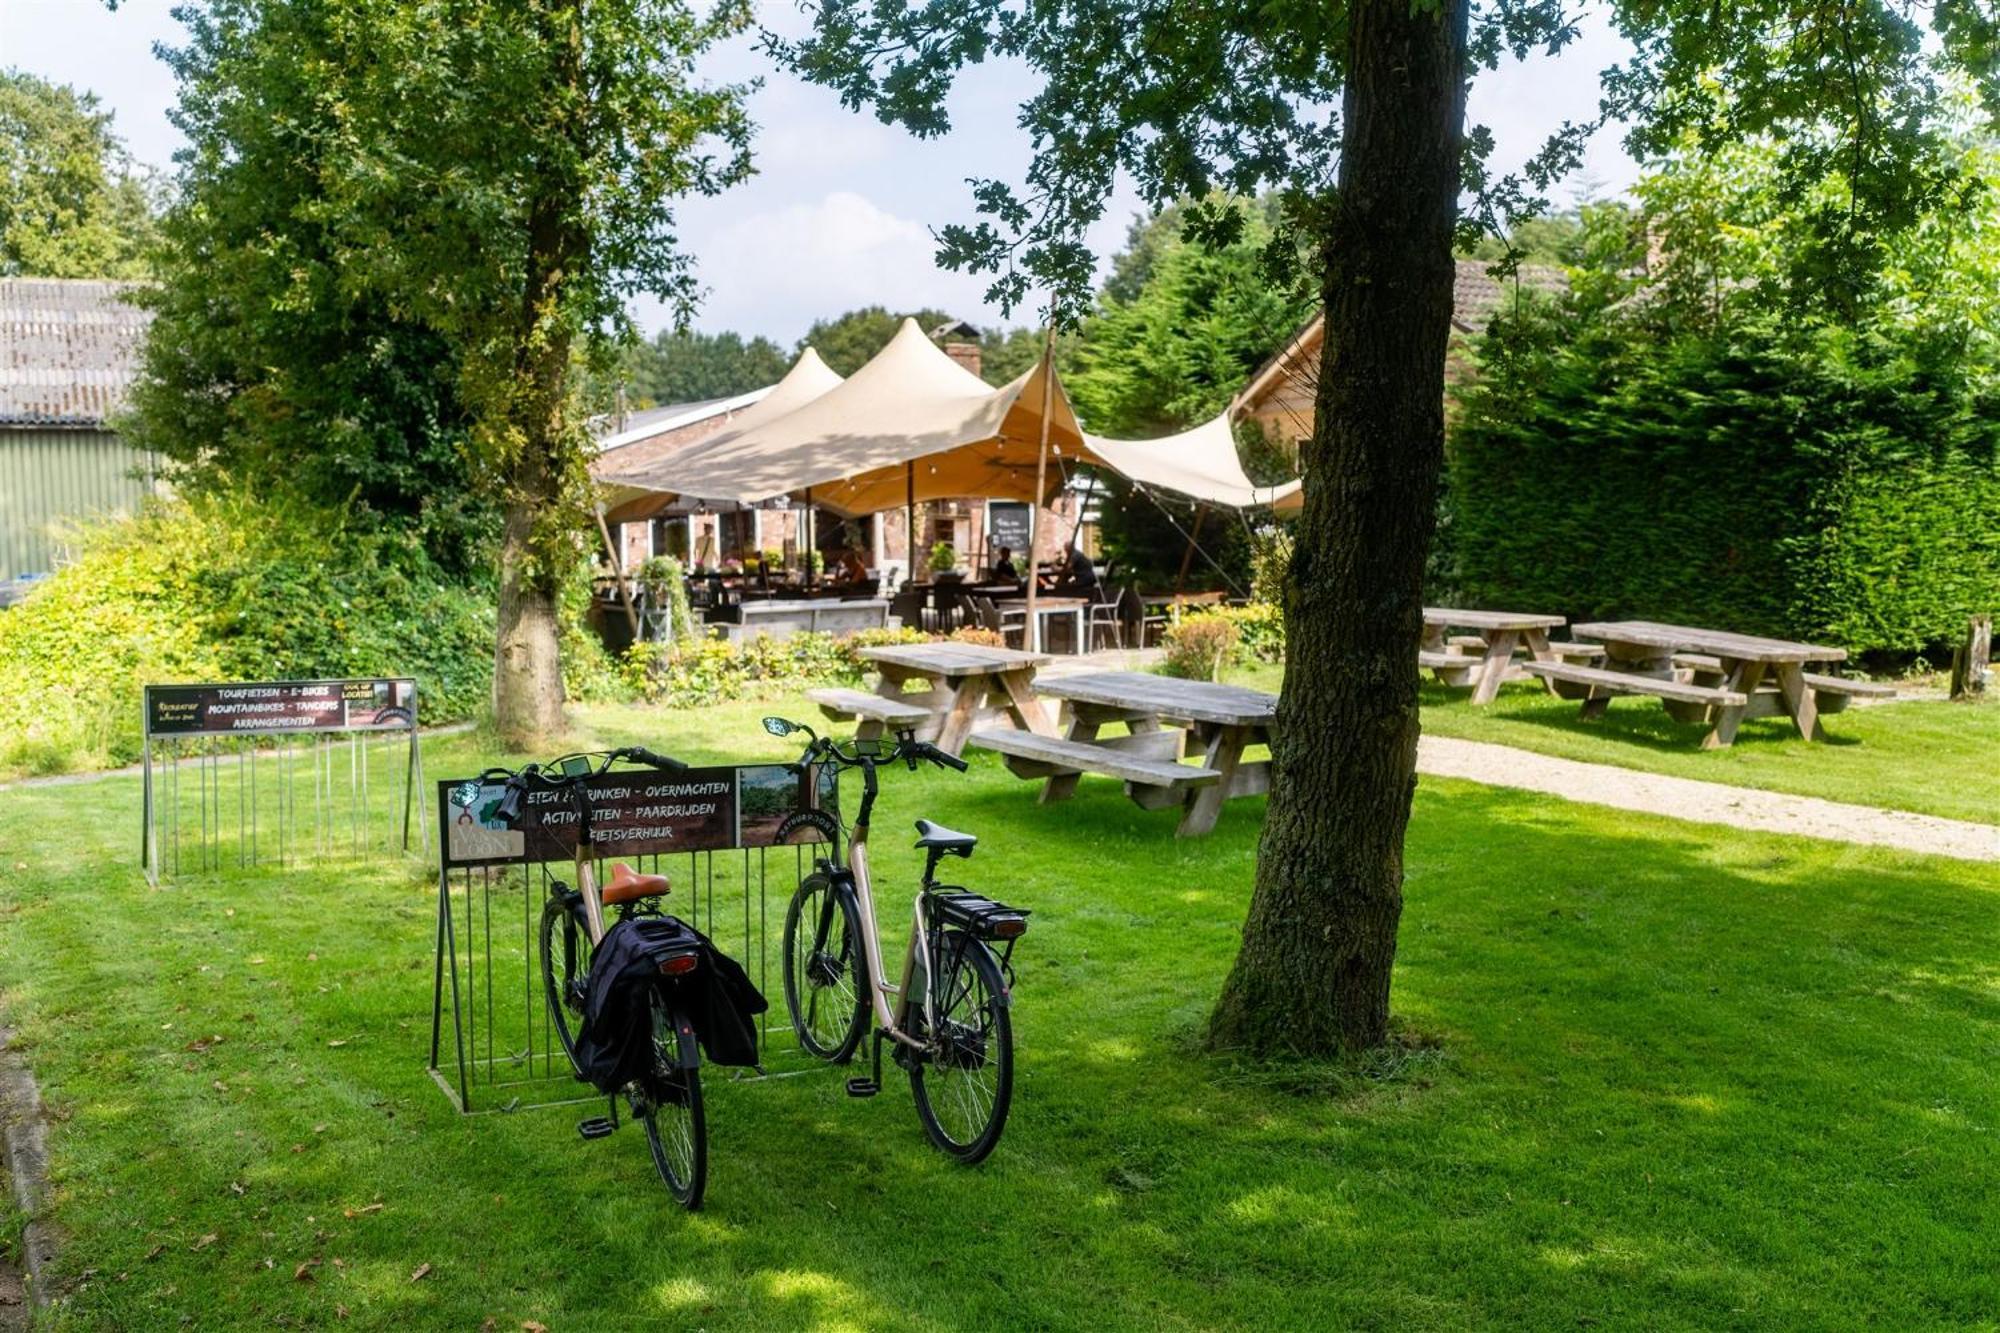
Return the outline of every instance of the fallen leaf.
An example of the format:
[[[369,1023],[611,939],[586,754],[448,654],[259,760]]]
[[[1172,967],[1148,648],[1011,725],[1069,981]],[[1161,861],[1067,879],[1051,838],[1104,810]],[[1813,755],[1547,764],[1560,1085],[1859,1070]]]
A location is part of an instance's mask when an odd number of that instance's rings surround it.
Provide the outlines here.
[[[150,1261],[158,1257],[167,1247],[163,1244],[156,1244],[147,1253],[144,1257],[144,1261]]]
[[[386,1206],[382,1202],[378,1201],[359,1208],[347,1208],[343,1210],[344,1217],[351,1218],[380,1211]]]
[[[320,1263],[316,1258],[299,1263],[294,1272],[294,1280],[308,1282],[315,1280],[312,1270]]]
[[[232,1181],[229,1188],[234,1193],[240,1196],[245,1194],[245,1186],[239,1181]]]
[[[224,1094],[228,1091],[227,1085],[220,1080],[214,1080],[212,1084],[213,1089]]]
[[[262,1260],[261,1267],[266,1270],[270,1270],[275,1268],[275,1260],[268,1256]]]
[[[429,1275],[433,1270],[433,1266],[429,1263],[424,1263],[417,1268],[412,1274],[410,1280],[413,1283],[422,1279]]]
[[[488,1316],[482,1322],[480,1326],[480,1333],[496,1333],[497,1327],[497,1322],[494,1317]]]
[[[303,1143],[296,1143],[291,1146],[291,1151],[295,1154],[304,1153],[305,1147]]]
[[[216,1243],[219,1238],[216,1233],[206,1233],[197,1240],[191,1248],[195,1251],[200,1251]]]
[[[328,1042],[329,1048],[336,1048],[343,1047],[349,1043],[344,1039],[333,1039]]]
[[[308,961],[319,961],[316,952],[309,952],[308,957]]]
[[[235,914],[235,909],[231,908],[225,908],[225,916],[233,918]]]
[[[336,1305],[336,1314],[337,1318],[345,1320],[348,1316],[348,1308],[343,1305]]]
[[[531,1320],[524,1320],[521,1326],[523,1333],[547,1333],[547,1326],[537,1321]]]
[[[329,1126],[324,1123],[314,1125],[313,1132],[317,1135],[325,1132]]]

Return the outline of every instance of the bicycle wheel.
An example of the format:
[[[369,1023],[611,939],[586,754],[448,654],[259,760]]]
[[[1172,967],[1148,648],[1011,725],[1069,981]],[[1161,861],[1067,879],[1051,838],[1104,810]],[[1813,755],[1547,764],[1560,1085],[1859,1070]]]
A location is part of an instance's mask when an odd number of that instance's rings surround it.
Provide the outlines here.
[[[571,908],[565,898],[551,897],[546,903],[540,927],[540,961],[551,1024],[573,1068],[576,1072],[576,1038],[582,1022],[591,948],[588,935],[577,911]]]
[[[705,1113],[699,1068],[677,1068],[678,1040],[674,1018],[656,993],[652,1005],[654,1072],[635,1111],[643,1125],[656,1169],[669,1192],[687,1210],[699,1209],[705,1191],[707,1164]]]
[[[866,1008],[867,969],[862,948],[860,924],[852,898],[838,891],[828,877],[814,874],[802,882],[787,909],[784,938],[784,981],[788,1010],[801,1046],[810,1054],[836,1064],[848,1061],[862,1038]]]
[[[909,1074],[920,1119],[934,1145],[969,1165],[983,1160],[998,1143],[1010,1108],[1013,1072],[1010,1012],[998,963],[985,944],[955,929],[938,934],[932,962],[939,969],[934,992],[936,1034],[927,1038],[928,1052],[910,1061]]]

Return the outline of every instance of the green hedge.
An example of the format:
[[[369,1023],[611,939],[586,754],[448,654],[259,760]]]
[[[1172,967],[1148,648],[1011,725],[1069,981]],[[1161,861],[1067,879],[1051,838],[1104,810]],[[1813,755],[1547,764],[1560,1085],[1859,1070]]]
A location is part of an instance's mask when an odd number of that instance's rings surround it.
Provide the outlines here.
[[[1836,643],[1855,651],[1914,653],[1953,638],[1968,613],[2000,607],[2000,400],[1984,367],[1963,360],[1930,366],[1903,347],[1856,337],[1793,338],[1769,318],[1741,318],[1724,328],[1662,334],[1619,312],[1539,311],[1498,329],[1482,346],[1482,374],[1462,392],[1449,452],[1456,583],[1475,604],[1592,617],[1640,617]]]
[[[470,718],[489,697],[494,626],[491,589],[457,585],[438,573],[414,541],[348,530],[329,520],[243,501],[205,497],[154,506],[137,518],[108,523],[82,534],[82,556],[0,616],[0,772],[47,772],[128,762],[140,754],[140,688],[150,682],[410,675],[419,680],[422,716],[427,723]]]

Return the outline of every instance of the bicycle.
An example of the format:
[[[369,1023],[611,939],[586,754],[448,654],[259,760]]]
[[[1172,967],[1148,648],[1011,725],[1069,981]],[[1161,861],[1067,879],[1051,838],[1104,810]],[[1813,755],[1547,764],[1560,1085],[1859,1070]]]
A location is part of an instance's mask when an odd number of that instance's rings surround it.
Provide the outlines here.
[[[966,1164],[979,1163],[997,1146],[1011,1106],[1014,1061],[1011,1025],[1012,950],[1027,928],[1029,913],[937,881],[937,869],[944,856],[970,857],[978,839],[920,818],[916,846],[927,853],[900,984],[885,979],[867,851],[870,818],[878,790],[877,767],[902,760],[913,771],[921,760],[964,772],[967,764],[904,731],[895,741],[822,739],[808,726],[769,716],[763,726],[774,737],[804,731],[810,740],[794,771],[815,784],[817,764],[862,771],[863,793],[841,863],[838,820],[824,809],[800,808],[777,831],[780,843],[801,827],[815,827],[833,850],[800,885],[786,911],[783,951],[785,993],[793,1026],[803,1050],[830,1063],[847,1063],[857,1050],[872,1011],[872,1076],[848,1079],[850,1096],[869,1097],[881,1091],[883,1042],[893,1042],[895,1061],[907,1071],[920,1120],[934,1145]]]
[[[606,934],[604,909],[613,908],[620,922],[640,915],[663,916],[657,901],[671,890],[668,876],[636,873],[624,862],[614,862],[607,882],[600,889],[590,854],[592,831],[587,781],[625,760],[669,773],[684,771],[687,765],[640,747],[581,753],[514,771],[492,769],[461,787],[470,805],[483,784],[506,778],[496,817],[511,828],[518,824],[524,799],[541,790],[568,795],[575,817],[574,887],[552,880],[539,927],[540,968],[552,1026],[578,1078],[584,1077],[576,1052],[593,956]],[[700,1051],[693,1025],[656,985],[651,996],[652,1072],[622,1089],[634,1117],[643,1124],[656,1170],[675,1201],[688,1210],[700,1208],[708,1175],[705,1112],[700,1076]],[[701,964],[697,947],[670,950],[660,962],[661,975],[675,979],[693,972]],[[577,1128],[585,1139],[603,1138],[617,1129],[615,1117],[585,1119]]]

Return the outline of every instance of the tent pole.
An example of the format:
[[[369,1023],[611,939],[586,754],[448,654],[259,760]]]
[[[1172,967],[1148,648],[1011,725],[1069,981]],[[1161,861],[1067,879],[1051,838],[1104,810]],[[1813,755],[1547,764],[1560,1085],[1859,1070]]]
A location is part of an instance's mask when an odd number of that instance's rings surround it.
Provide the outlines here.
[[[809,593],[815,589],[816,585],[813,557],[814,553],[813,534],[813,511],[812,488],[808,486],[805,490],[804,530],[804,550],[802,554],[806,576],[806,588]]]
[[[594,508],[596,522],[612,564],[624,610],[635,642],[639,640],[639,621],[627,581],[621,553],[611,535],[603,506],[599,505]]]
[[[1175,596],[1177,602],[1183,592],[1195,552],[1198,537],[1206,511],[1205,504],[1197,504],[1187,546],[1176,581]]]
[[[1036,552],[1040,513],[1046,499],[1046,479],[1053,396],[1053,353],[1054,331],[1053,307],[1045,338],[1042,370],[1044,379],[1035,492],[1031,512],[1031,533],[1027,562],[1029,566],[1024,644],[1029,652],[1041,652],[1041,626],[1038,614],[1038,570]]]
[[[914,480],[914,460],[906,460],[906,560],[905,581],[913,585],[916,581],[916,549],[917,537],[915,521]]]

